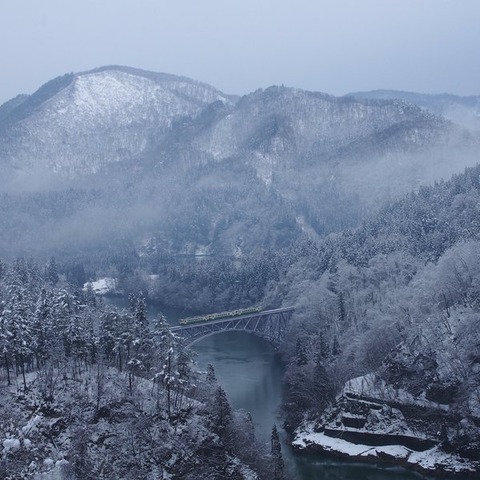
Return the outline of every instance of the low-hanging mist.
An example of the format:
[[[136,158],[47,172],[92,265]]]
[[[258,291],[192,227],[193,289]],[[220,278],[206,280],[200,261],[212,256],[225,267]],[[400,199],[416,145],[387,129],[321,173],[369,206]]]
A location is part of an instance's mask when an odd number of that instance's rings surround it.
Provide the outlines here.
[[[0,247],[3,256],[81,254],[94,251],[110,251],[117,247],[143,254],[147,251],[160,255],[187,254],[243,255],[263,248],[282,247],[305,233],[315,238],[356,225],[383,204],[421,185],[446,178],[477,162],[478,134],[419,107],[398,100],[341,98],[275,86],[240,98],[230,97],[207,85],[184,78],[119,67],[107,67],[90,72],[60,77],[42,87],[38,92],[2,106],[0,160],[5,173],[2,178],[2,194]]]

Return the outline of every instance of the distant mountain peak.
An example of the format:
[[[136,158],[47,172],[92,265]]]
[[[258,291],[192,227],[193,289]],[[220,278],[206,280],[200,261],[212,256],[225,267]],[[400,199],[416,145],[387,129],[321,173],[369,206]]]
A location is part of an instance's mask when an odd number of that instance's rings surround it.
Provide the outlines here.
[[[32,95],[11,106],[3,106],[4,117],[0,127],[0,136],[4,138],[0,150],[0,159],[17,169],[27,169],[34,165],[38,168],[73,173],[92,173],[108,163],[137,158],[150,148],[178,119],[194,117],[209,104],[218,101],[228,104],[233,103],[230,98],[212,86],[183,77],[167,74],[150,72],[122,66],[109,66],[75,74],[66,74],[47,83]]]
[[[99,67],[86,71],[80,72],[76,74],[77,76],[107,72],[121,72],[136,76],[143,77],[158,82],[184,82],[202,85],[210,89],[216,90],[214,87],[206,83],[195,80],[185,76],[181,76],[173,74],[161,72],[154,72],[129,66],[119,65],[108,65]]]

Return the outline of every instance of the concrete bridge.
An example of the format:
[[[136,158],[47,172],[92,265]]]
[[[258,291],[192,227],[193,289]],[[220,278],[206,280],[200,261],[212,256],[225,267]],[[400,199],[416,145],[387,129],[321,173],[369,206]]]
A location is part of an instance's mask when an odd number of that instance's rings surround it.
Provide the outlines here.
[[[294,310],[294,307],[284,307],[286,308],[273,309],[235,317],[225,318],[209,321],[171,327],[171,331],[183,338],[188,346],[190,346],[207,337],[225,331],[242,331],[249,332],[266,340],[276,347],[278,347],[286,332],[288,323]]]

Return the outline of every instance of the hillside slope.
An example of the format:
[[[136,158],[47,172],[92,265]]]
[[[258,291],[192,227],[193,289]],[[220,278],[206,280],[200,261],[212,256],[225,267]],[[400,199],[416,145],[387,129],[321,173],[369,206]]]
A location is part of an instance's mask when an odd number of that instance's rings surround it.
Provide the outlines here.
[[[154,74],[124,67],[108,67],[84,73],[67,75],[50,82],[10,111],[3,120],[2,145],[0,157],[8,165],[21,170],[34,169],[38,172],[42,169],[73,174],[97,172],[104,164],[140,157],[150,148],[156,137],[161,135],[181,118],[197,114],[205,105],[217,100],[229,103],[228,98],[210,86],[181,77],[164,74]]]

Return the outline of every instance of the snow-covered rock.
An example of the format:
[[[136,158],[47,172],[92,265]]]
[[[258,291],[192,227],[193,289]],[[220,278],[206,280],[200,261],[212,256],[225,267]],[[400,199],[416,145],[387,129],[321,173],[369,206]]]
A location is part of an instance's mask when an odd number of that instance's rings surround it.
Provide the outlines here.
[[[20,449],[20,440],[16,438],[7,438],[2,442],[4,450],[7,451],[11,450],[15,451]]]
[[[24,435],[28,435],[28,433],[32,431],[41,421],[41,417],[38,415],[34,415],[24,427],[22,427],[22,432]]]

